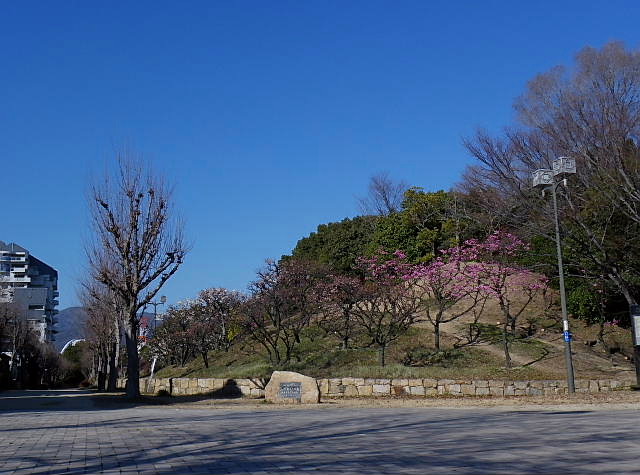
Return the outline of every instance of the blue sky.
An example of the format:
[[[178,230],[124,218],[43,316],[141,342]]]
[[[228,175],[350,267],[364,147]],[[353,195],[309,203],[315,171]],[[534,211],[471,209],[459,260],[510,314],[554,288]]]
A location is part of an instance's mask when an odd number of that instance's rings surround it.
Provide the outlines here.
[[[75,289],[86,265],[82,246],[88,223],[85,199],[88,181],[123,144],[131,144],[176,184],[176,205],[187,221],[187,235],[195,244],[183,267],[163,291],[172,303],[213,285],[243,290],[265,258],[287,253],[319,224],[358,214],[356,197],[365,194],[369,177],[379,171],[430,190],[451,188],[471,160],[460,143],[479,126],[495,131],[513,119],[511,104],[532,76],[558,64],[570,64],[576,52],[586,45],[598,47],[611,40],[621,40],[634,49],[640,45],[637,29],[640,7],[638,1],[522,2],[506,1],[426,2],[333,1],[209,2],[6,2],[0,12],[0,161],[3,170],[1,240],[17,242],[60,271],[61,308],[77,304]]]

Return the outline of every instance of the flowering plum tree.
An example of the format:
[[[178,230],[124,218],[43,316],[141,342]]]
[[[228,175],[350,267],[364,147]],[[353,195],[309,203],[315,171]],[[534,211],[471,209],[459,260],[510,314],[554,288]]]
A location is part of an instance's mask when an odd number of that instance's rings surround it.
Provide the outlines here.
[[[455,320],[472,312],[476,321],[484,308],[488,295],[481,290],[476,272],[468,268],[467,264],[460,260],[459,254],[445,251],[443,255],[428,263],[416,265],[405,278],[410,279],[419,291],[421,308],[427,321],[431,324],[434,334],[434,348],[439,352],[441,345],[441,325]]]
[[[406,332],[417,319],[420,305],[420,298],[410,277],[412,266],[408,261],[405,254],[397,250],[393,255],[382,252],[372,258],[359,260],[359,267],[366,277],[362,287],[361,298],[354,304],[353,315],[364,332],[379,349],[381,367],[385,365],[385,353],[388,346]]]
[[[537,295],[546,293],[548,286],[548,281],[546,277],[536,274],[516,263],[517,258],[530,248],[527,244],[514,235],[503,231],[493,233],[482,242],[474,239],[466,241],[463,246],[450,249],[447,253],[462,261],[466,261],[465,272],[471,280],[477,282],[476,289],[488,298],[496,301],[502,313],[503,319],[502,323],[503,345],[506,367],[511,368],[512,364],[510,354],[510,342],[514,335],[517,321],[526,311]]]

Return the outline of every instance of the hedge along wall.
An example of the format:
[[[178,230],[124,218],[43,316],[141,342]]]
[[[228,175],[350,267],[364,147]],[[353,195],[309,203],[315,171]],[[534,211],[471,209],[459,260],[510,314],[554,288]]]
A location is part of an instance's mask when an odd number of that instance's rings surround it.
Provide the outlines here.
[[[317,379],[321,397],[329,398],[352,397],[425,397],[441,395],[460,396],[535,396],[564,394],[568,393],[566,380],[518,381],[486,380],[420,379],[379,379],[357,378],[332,378],[330,379]],[[257,398],[263,397],[267,380],[259,378],[251,379],[181,378],[161,378],[149,379],[140,379],[140,392],[150,394],[155,394],[162,390],[174,396],[187,395],[208,394],[212,396],[237,396]],[[576,380],[576,393],[599,393],[629,387],[630,383],[617,380]],[[127,379],[119,379],[119,387],[124,388]]]

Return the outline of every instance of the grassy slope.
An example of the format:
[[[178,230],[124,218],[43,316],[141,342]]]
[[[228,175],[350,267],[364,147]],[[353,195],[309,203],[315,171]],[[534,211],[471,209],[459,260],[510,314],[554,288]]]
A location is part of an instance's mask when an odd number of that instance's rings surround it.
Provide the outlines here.
[[[554,372],[542,371],[534,367],[525,367],[515,368],[509,371],[503,368],[503,360],[501,356],[480,346],[467,347],[459,350],[455,356],[441,363],[420,367],[404,366],[401,362],[407,350],[419,346],[428,346],[431,341],[431,334],[427,329],[414,327],[388,349],[387,358],[388,364],[384,367],[379,366],[377,348],[365,348],[346,350],[341,350],[339,342],[332,338],[320,338],[319,332],[309,332],[298,350],[298,357],[285,368],[315,377],[419,378],[530,379],[550,379],[558,376]],[[212,377],[225,378],[266,377],[270,375],[273,369],[267,362],[260,348],[246,341],[243,345],[237,345],[228,352],[212,353],[210,359],[210,368],[205,368],[200,358],[193,360],[183,368],[170,366],[162,369],[157,373],[157,377]],[[530,344],[521,344],[527,346],[535,346]]]
[[[500,342],[502,314],[494,301],[488,304],[479,322],[497,333],[480,345],[465,347],[456,352],[456,356],[438,364],[418,367],[401,364],[408,349],[419,347],[426,348],[432,346],[432,329],[426,322],[419,323],[387,349],[387,366],[379,366],[376,347],[362,348],[364,342],[358,342],[359,349],[341,350],[339,341],[317,329],[309,329],[297,351],[297,358],[284,368],[317,377],[419,378],[532,379],[563,379],[565,375],[564,351],[559,307],[550,307],[540,296],[527,309],[518,322],[522,334],[534,327],[531,337],[519,339],[512,344],[511,351],[514,368],[508,371],[504,367],[504,354]],[[604,338],[606,345],[586,346],[585,342],[597,340],[598,326],[586,326],[579,321],[572,319],[571,328],[575,338],[573,348],[576,378],[634,378],[633,368],[629,360],[632,350],[630,330],[607,326]],[[223,378],[268,377],[274,369],[268,364],[263,348],[251,342],[246,341],[233,347],[229,352],[214,353],[210,354],[210,368],[205,368],[200,358],[194,359],[184,367],[165,367],[157,373],[158,377],[214,377]],[[467,316],[442,326],[442,348],[452,348],[456,340],[453,335],[460,335],[471,321]],[[611,356],[609,348],[618,348],[619,352]]]
[[[401,363],[408,349],[418,347],[428,347],[432,345],[432,330],[425,324],[417,325],[392,345],[387,352],[387,366],[379,367],[377,350],[373,347],[347,350],[341,350],[339,340],[325,336],[320,330],[309,330],[297,352],[298,357],[285,368],[316,377],[422,378],[529,379],[563,379],[565,375],[563,345],[560,322],[546,317],[538,319],[536,333],[531,337],[513,342],[511,351],[515,369],[505,370],[503,351],[499,342],[466,347],[457,352],[457,356],[441,363],[421,367],[405,366]],[[633,369],[628,356],[632,353],[630,330],[607,326],[605,333],[606,348],[599,343],[594,346],[588,346],[583,343],[596,340],[598,327],[585,325],[578,321],[572,321],[574,361],[577,378],[610,378],[633,379]],[[210,353],[210,368],[205,368],[200,358],[194,359],[184,367],[166,367],[157,372],[157,377],[212,377],[225,378],[268,377],[274,369],[267,361],[263,350],[256,344],[246,341],[233,347],[229,352]],[[443,327],[443,348],[451,348],[454,342],[451,335],[460,331],[463,321],[456,321]],[[499,319],[498,313],[490,312],[482,320],[488,324],[496,324]],[[610,347],[619,348],[621,352],[612,355],[608,352]],[[539,310],[532,310],[540,316]]]

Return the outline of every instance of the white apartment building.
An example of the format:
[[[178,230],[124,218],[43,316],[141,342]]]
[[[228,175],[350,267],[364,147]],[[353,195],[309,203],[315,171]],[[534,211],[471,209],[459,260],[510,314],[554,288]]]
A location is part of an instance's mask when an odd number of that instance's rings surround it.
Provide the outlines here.
[[[38,334],[41,342],[55,341],[55,332],[54,326],[57,321],[56,316],[58,312],[55,308],[58,304],[57,298],[59,294],[57,288],[58,272],[32,255],[24,248],[14,243],[5,243],[0,240],[0,302],[9,303],[18,316],[26,320],[31,328]]]

